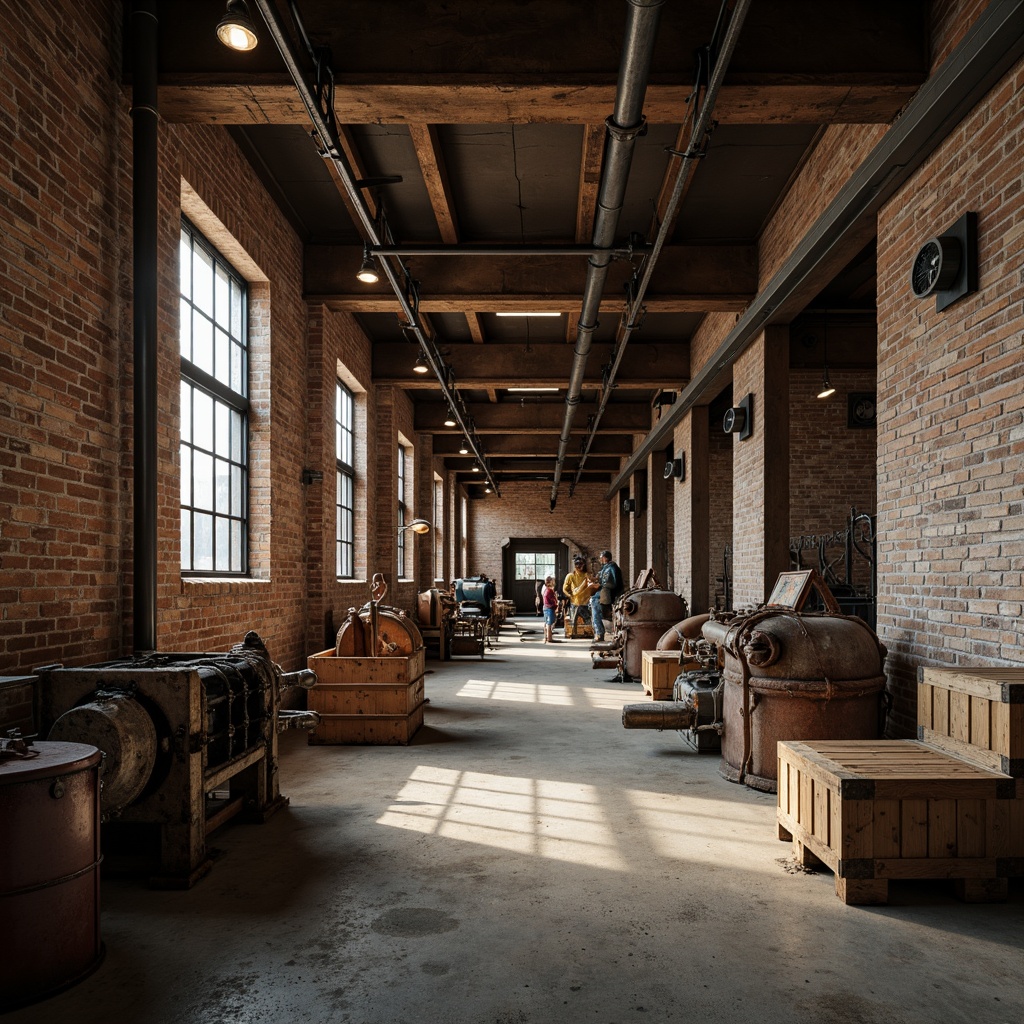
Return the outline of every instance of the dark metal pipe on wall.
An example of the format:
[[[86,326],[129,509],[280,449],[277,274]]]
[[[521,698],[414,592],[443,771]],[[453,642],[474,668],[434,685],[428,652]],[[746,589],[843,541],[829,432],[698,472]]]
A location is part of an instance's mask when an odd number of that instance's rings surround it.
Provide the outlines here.
[[[157,22],[156,0],[134,0],[131,15],[131,35],[133,54],[131,118],[133,125],[133,233],[134,461],[133,555],[133,648],[136,655],[156,650],[157,483]]]

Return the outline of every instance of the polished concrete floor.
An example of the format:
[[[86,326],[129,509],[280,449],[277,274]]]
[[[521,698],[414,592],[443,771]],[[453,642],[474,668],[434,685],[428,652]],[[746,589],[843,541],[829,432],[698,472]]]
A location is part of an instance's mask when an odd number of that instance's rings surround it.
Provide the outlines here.
[[[309,747],[300,733],[284,735],[280,787],[291,803],[263,826],[228,825],[211,839],[221,853],[211,874],[189,892],[156,892],[128,880],[104,881],[101,916],[106,959],[94,974],[67,992],[4,1018],[5,1024],[255,1024],[259,1022],[344,1024],[546,1024],[552,1022],[722,1021],[731,1024],[1020,1024],[1024,1019],[1024,887],[1016,880],[1005,905],[964,905],[942,884],[894,883],[889,907],[847,908],[834,897],[832,874],[799,872],[776,837],[773,796],[728,783],[719,777],[717,756],[693,753],[676,732],[623,731],[620,706],[644,699],[639,686],[610,683],[611,670],[593,671],[584,640],[546,646],[506,628],[496,649],[479,658],[428,663],[426,723],[408,747]]]

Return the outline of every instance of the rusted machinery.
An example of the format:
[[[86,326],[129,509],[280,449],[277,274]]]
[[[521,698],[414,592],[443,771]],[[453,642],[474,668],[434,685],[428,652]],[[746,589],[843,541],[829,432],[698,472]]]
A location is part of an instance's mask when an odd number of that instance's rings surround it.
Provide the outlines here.
[[[252,630],[226,654],[155,654],[78,668],[50,667],[39,670],[40,724],[49,740],[90,744],[103,752],[101,813],[107,865],[126,862],[123,853],[130,850],[133,864],[151,870],[152,885],[187,889],[211,868],[206,835],[235,814],[261,822],[286,801],[278,789],[277,733],[290,726],[312,727],[315,713],[281,710],[281,690],[286,686],[312,687],[317,677],[308,669],[286,674],[272,662],[260,636]],[[147,853],[137,865],[139,851]]]
[[[682,731],[717,732],[721,735],[721,772],[726,779],[771,792],[777,784],[776,752],[778,740],[875,739],[881,731],[885,706],[884,647],[863,619],[843,615],[819,577],[815,582],[826,610],[806,613],[773,603],[726,620],[711,617],[702,627],[701,659],[707,664],[699,672],[683,671],[677,681],[675,700],[655,712],[650,704],[626,705],[622,723],[628,728],[675,728]],[[696,654],[699,645],[691,641],[690,653]],[[710,723],[706,719],[709,712],[717,717]]]
[[[666,630],[689,614],[685,598],[673,592],[661,588],[653,573],[646,573],[647,585],[629,590],[620,596],[613,608],[614,637],[608,642],[592,644],[592,668],[614,667],[618,668],[617,681],[627,682],[641,678],[643,650],[653,650]]]
[[[458,606],[453,595],[436,587],[417,595],[417,623],[425,643],[428,647],[437,642],[439,660],[448,660],[454,635]]]

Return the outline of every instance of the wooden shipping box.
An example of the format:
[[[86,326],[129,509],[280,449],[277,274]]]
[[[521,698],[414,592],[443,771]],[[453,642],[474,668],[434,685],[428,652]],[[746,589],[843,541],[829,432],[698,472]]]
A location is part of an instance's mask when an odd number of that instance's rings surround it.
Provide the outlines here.
[[[977,902],[1007,897],[1007,877],[1024,871],[1024,784],[913,740],[786,742],[778,743],[778,838],[793,841],[795,858],[805,866],[822,862],[834,872],[836,893],[845,903],[886,903],[890,879],[954,879],[961,898]]]
[[[1024,777],[1024,668],[925,668],[918,669],[918,739],[979,766],[1017,778]]]
[[[641,684],[645,693],[649,694],[653,700],[672,700],[675,680],[683,669],[679,651],[653,651],[642,651]]]
[[[368,658],[336,657],[333,649],[318,653],[308,658],[308,667],[317,673],[318,682],[308,693],[308,708],[320,714],[321,720],[308,739],[311,744],[407,744],[423,721],[425,653],[422,648],[407,657]]]

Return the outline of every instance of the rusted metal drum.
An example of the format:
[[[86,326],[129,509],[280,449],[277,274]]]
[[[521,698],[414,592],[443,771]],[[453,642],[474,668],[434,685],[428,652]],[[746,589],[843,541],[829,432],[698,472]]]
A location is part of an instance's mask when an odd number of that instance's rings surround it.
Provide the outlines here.
[[[643,650],[656,650],[659,639],[670,626],[687,616],[688,609],[685,599],[676,593],[661,589],[650,588],[634,590],[625,594],[616,605],[618,631],[623,635],[622,672],[633,678],[641,678]]]
[[[93,699],[68,710],[55,722],[48,735],[48,740],[83,743],[97,747],[104,754],[101,772],[101,809],[104,816],[109,816],[127,807],[142,793],[153,771],[157,756],[157,734],[151,716],[131,694],[98,692]]]
[[[869,626],[860,618],[830,614],[803,614],[767,607],[723,626],[714,622],[705,627],[724,648],[723,736],[721,773],[727,778],[767,792],[777,788],[777,744],[780,740],[877,739],[882,723],[885,649]]]
[[[81,980],[99,965],[103,955],[99,924],[100,858],[99,829],[100,813],[99,790],[100,750],[86,744],[44,741],[35,744],[36,757],[0,761],[0,933],[5,937],[4,968],[0,975],[0,1008],[9,1009],[49,996]]]

